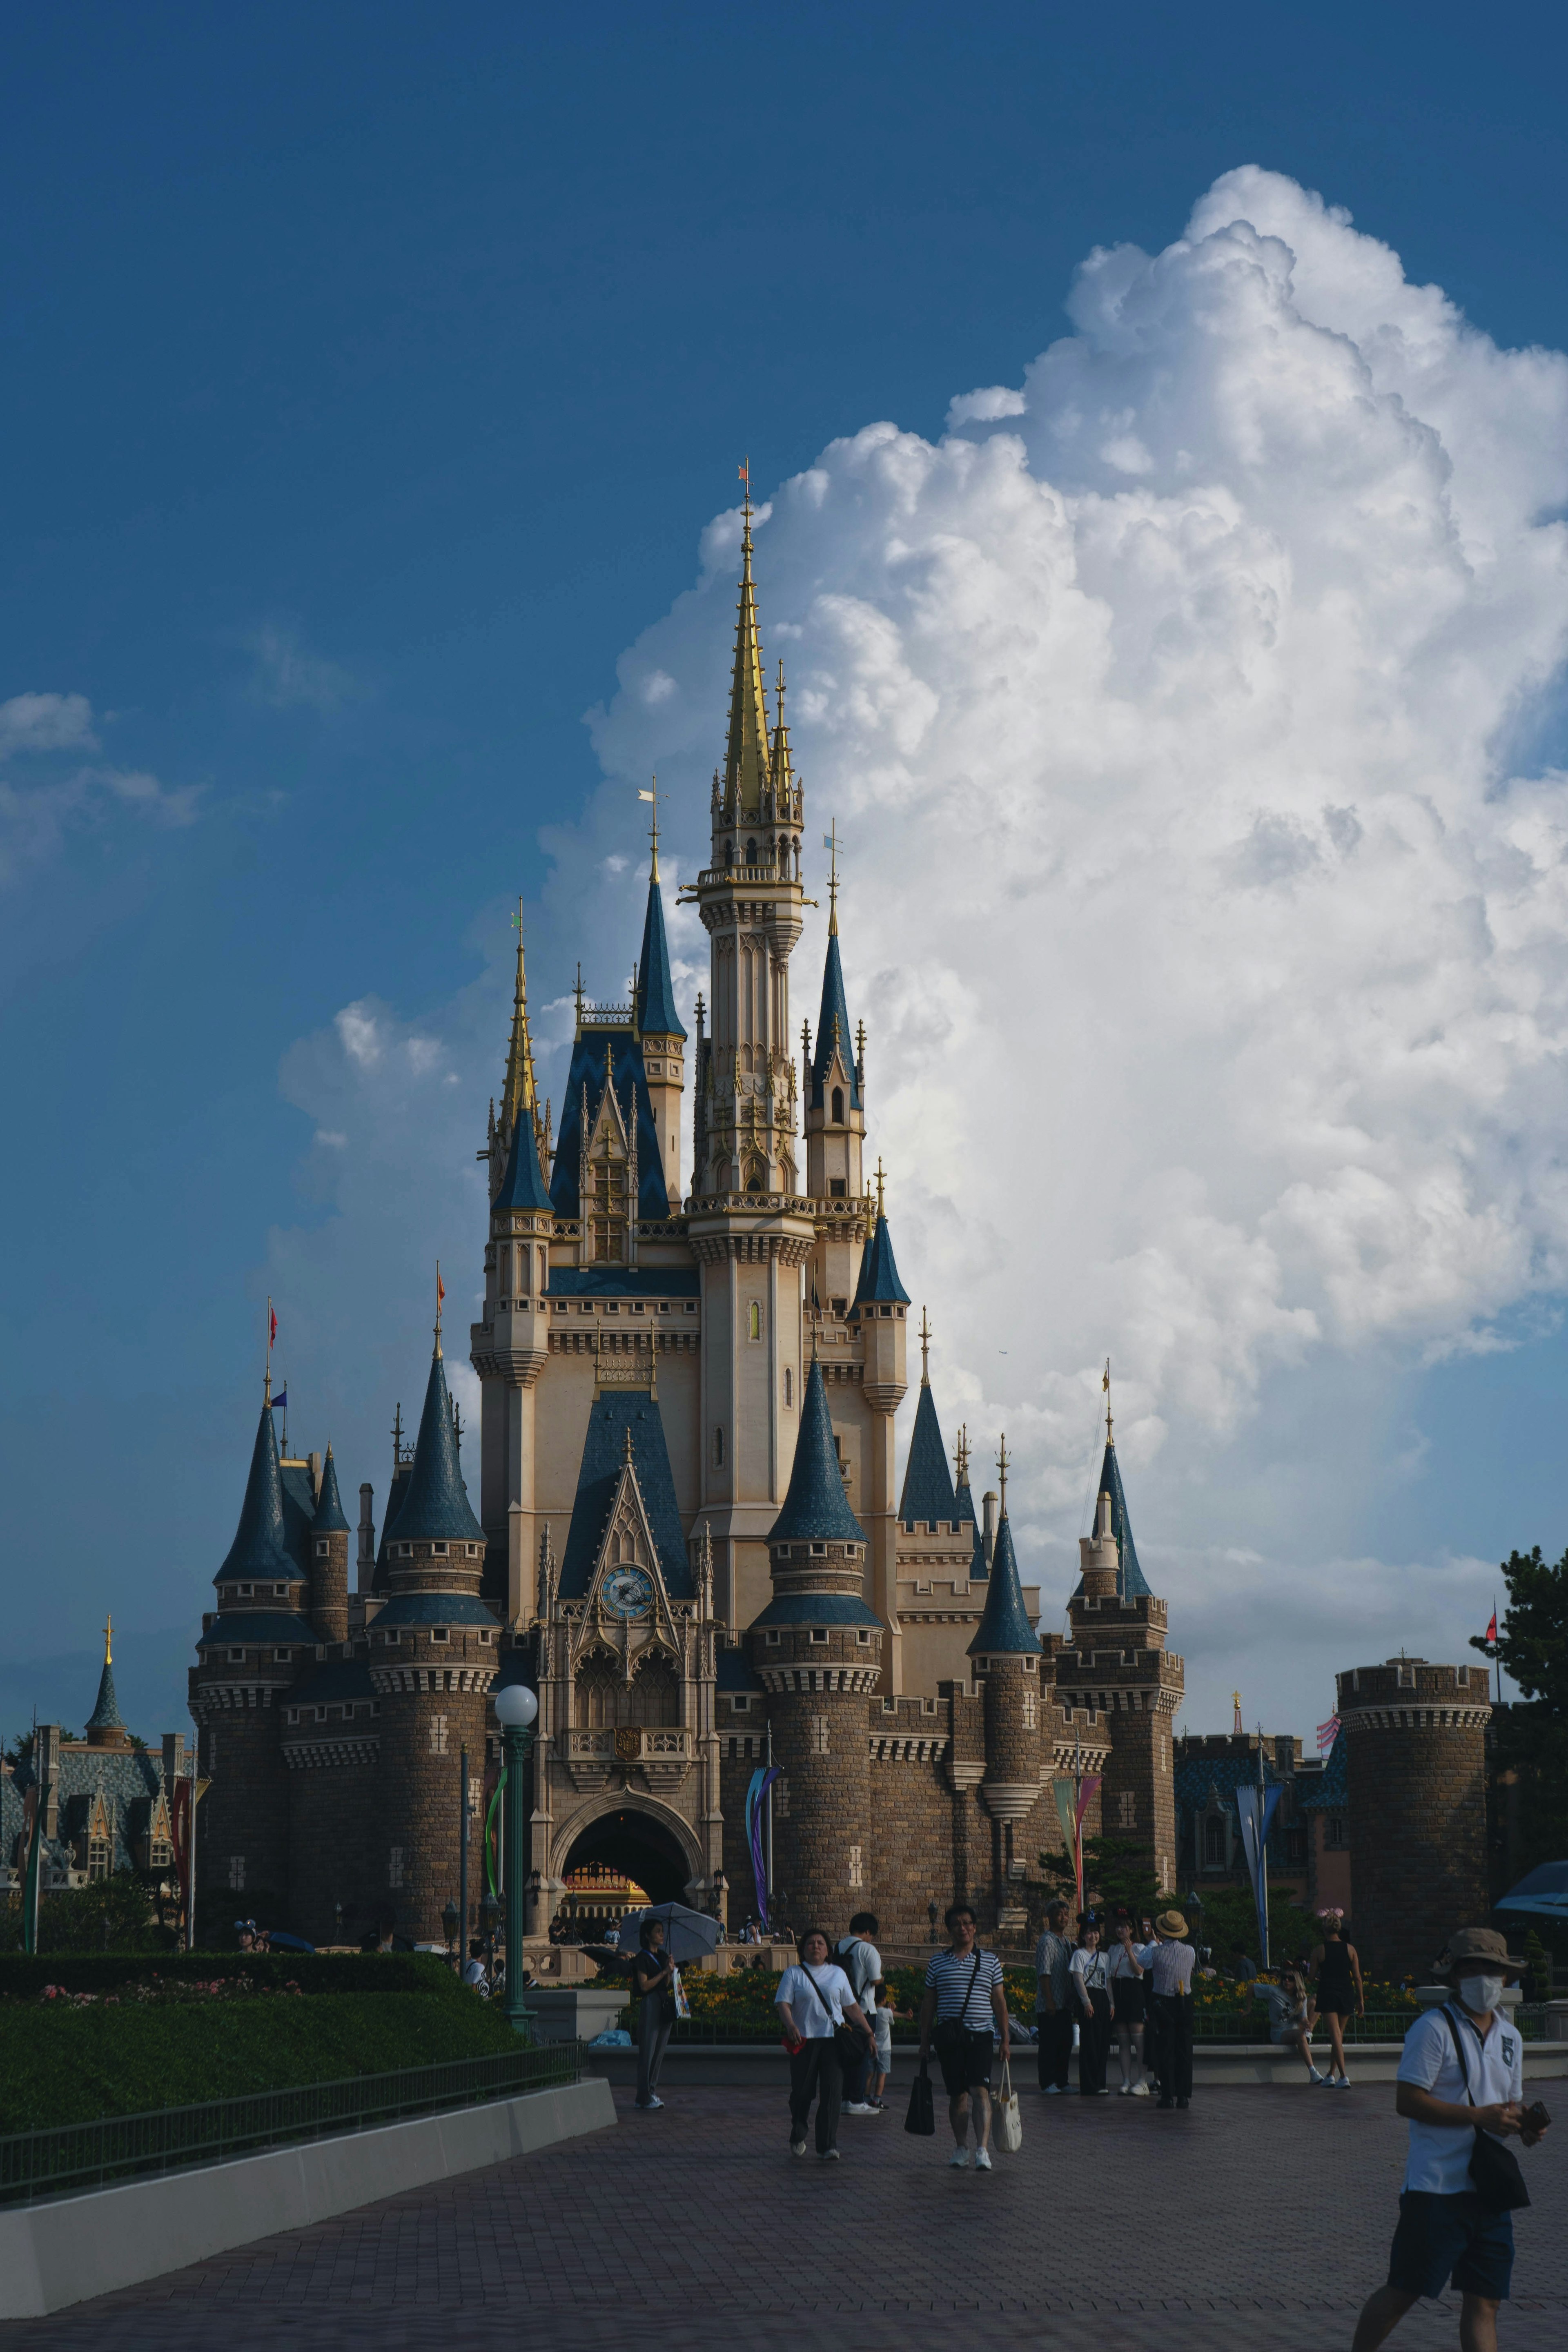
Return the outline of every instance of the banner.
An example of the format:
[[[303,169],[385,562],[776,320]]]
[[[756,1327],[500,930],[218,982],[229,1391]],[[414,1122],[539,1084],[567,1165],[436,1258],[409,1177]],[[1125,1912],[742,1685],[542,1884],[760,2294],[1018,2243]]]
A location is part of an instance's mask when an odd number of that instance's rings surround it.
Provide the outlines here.
[[[1052,1790],[1063,1834],[1064,1845],[1073,1864],[1079,1915],[1082,1916],[1084,1905],[1082,1821],[1088,1807],[1101,1784],[1101,1776],[1084,1776],[1080,1781],[1066,1775],[1053,1780]]]
[[[499,1816],[507,1779],[506,1767],[502,1765],[486,1816],[484,1834],[484,1860],[489,1894],[493,1898],[499,1898],[497,1862],[499,1855],[500,1828]]]
[[[1260,1938],[1260,1967],[1267,1969],[1270,1966],[1268,1913],[1267,1842],[1270,1826],[1281,1792],[1278,1783],[1261,1790],[1254,1786],[1241,1786],[1236,1790],[1240,1832],[1253,1893]]]
[[[748,1786],[745,1802],[745,1828],[757,1900],[758,1916],[764,1929],[768,1927],[771,1894],[767,1873],[765,1838],[767,1795],[781,1775],[779,1767],[757,1767]]]

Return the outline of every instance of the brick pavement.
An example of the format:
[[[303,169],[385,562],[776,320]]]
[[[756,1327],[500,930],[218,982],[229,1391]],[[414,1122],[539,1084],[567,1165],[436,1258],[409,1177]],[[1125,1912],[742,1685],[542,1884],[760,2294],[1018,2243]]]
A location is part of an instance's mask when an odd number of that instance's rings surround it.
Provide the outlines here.
[[[1087,2326],[1097,2352],[1323,2352],[1348,2345],[1354,2310],[1383,2275],[1405,2143],[1387,2085],[1340,2095],[1270,2087],[1212,2092],[1185,2115],[1154,2116],[1142,2101],[1025,2098],[1025,2148],[986,2178],[947,2169],[948,2142],[910,2139],[896,2116],[844,2120],[840,2166],[788,2158],[781,2105],[768,2090],[676,2092],[661,2116],[623,2113],[617,2129],[254,2245],[40,2321],[0,2326],[1,2352],[211,2352],[231,2336],[248,2352],[514,2351],[521,2336],[591,2352],[663,2351],[738,2336],[753,2352],[849,2340],[858,2352],[949,2352],[1082,2345]],[[1504,2352],[1554,2352],[1568,2337],[1568,2118],[1527,2162],[1535,2205],[1519,2220],[1518,2298],[1504,2315]],[[1393,2340],[1413,2352],[1458,2342],[1454,2309],[1422,2305]]]

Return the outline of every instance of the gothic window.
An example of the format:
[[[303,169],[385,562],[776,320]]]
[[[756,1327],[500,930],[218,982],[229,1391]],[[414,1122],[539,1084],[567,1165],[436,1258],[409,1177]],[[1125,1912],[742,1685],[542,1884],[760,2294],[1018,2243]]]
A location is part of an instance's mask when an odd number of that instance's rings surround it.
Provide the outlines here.
[[[397,1890],[403,1887],[405,1881],[404,1872],[405,1850],[399,1846],[394,1846],[389,1851],[388,1884],[389,1889]]]
[[[1224,1867],[1226,1859],[1226,1826],[1223,1817],[1212,1814],[1204,1822],[1204,1859],[1205,1867],[1215,1868]]]
[[[754,839],[748,839],[746,845],[746,865],[750,867],[755,866],[757,861],[756,844]]]
[[[430,1717],[428,1727],[429,1748],[431,1754],[446,1755],[447,1751],[447,1717],[444,1715]]]
[[[625,1258],[627,1207],[627,1170],[625,1162],[616,1155],[609,1135],[605,1134],[590,1164],[588,1209],[592,1255],[595,1262],[620,1262]]]
[[[1037,1727],[1037,1696],[1033,1691],[1026,1691],[1023,1695],[1023,1726],[1027,1730],[1034,1730]]]
[[[149,1867],[153,1870],[166,1869],[171,1865],[174,1858],[172,1843],[166,1839],[153,1837],[149,1843]]]
[[[590,1658],[580,1670],[576,1682],[576,1718],[580,1727],[594,1728],[610,1727],[616,1723],[619,1682],[618,1671],[612,1660],[601,1654]]]
[[[87,1874],[89,1882],[107,1879],[110,1874],[110,1841],[103,1837],[93,1837],[89,1839],[87,1846]]]
[[[762,1313],[760,1302],[751,1301],[748,1307],[748,1337],[750,1340],[760,1341],[762,1338]]]
[[[793,1370],[786,1367],[784,1376],[784,1402],[786,1409],[792,1408],[794,1403],[793,1386]]]
[[[623,1528],[616,1537],[616,1558],[619,1562],[630,1563],[636,1561],[636,1546],[634,1537],[630,1531]]]
[[[661,1656],[647,1657],[634,1676],[629,1694],[629,1720],[633,1723],[655,1727],[678,1726],[680,1720],[680,1684],[672,1663]]]
[[[829,1754],[829,1718],[825,1716],[817,1716],[811,1718],[813,1739],[813,1752],[818,1755]]]
[[[831,1105],[832,1122],[837,1125],[844,1125],[844,1096],[842,1088],[837,1087],[832,1089]]]
[[[863,1849],[860,1845],[851,1845],[848,1850],[847,1883],[851,1888],[859,1888],[864,1885],[862,1862]]]

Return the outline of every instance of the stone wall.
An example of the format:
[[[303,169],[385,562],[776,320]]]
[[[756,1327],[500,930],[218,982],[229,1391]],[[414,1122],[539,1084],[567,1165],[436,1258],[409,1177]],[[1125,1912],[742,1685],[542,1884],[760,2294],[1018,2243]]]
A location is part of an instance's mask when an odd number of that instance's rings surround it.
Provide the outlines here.
[[[1357,1907],[1349,1929],[1365,1973],[1378,1978],[1425,1977],[1450,1934],[1460,1926],[1484,1924],[1489,1912],[1483,1740],[1490,1712],[1485,1670],[1398,1660],[1341,1674],[1337,1678],[1339,1716],[1347,1736],[1350,1864]]]

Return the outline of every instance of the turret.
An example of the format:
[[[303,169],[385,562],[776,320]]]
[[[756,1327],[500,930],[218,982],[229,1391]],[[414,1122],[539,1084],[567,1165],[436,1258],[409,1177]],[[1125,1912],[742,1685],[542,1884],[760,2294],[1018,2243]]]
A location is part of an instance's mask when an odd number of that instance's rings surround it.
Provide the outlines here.
[[[1120,1574],[1120,1556],[1112,1524],[1111,1496],[1103,1486],[1098,1497],[1093,1535],[1079,1538],[1081,1578],[1079,1592],[1082,1597],[1098,1601],[1116,1598]]]
[[[332,1450],[329,1443],[322,1470],[321,1485],[311,1525],[311,1611],[319,1643],[342,1644],[348,1638],[348,1556],[351,1529],[342,1505]]]
[[[111,1620],[105,1627],[105,1654],[95,1707],[86,1725],[86,1740],[89,1747],[98,1748],[131,1749],[131,1738],[118,1709],[111,1660]]]
[[[795,1453],[785,1503],[768,1536],[773,1597],[752,1627],[747,1640],[752,1664],[770,1694],[774,1759],[790,1784],[788,1810],[775,1814],[775,1879],[780,1900],[795,1920],[846,1917],[866,1883],[871,1856],[867,1701],[880,1679],[882,1627],[863,1596],[868,1542],[846,1497],[820,1362],[813,1359],[805,1383]]]
[[[660,888],[656,802],[652,833],[649,890],[637,985],[636,1010],[649,1099],[668,1200],[677,1205],[681,1199],[680,1125],[686,1034],[676,1009]]]
[[[858,1331],[862,1355],[862,1395],[871,1418],[867,1438],[866,1504],[872,1548],[870,1598],[890,1637],[885,1654],[885,1695],[896,1695],[902,1687],[901,1658],[897,1613],[894,1416],[906,1391],[906,1321],[909,1300],[899,1276],[883,1203],[883,1173],[879,1161],[876,1223],[862,1258],[849,1319]]]
[[[999,1826],[997,1863],[999,1883],[1012,1859],[1013,1828],[1033,1811],[1041,1789],[1041,1644],[1026,1613],[1006,1508],[1005,1484],[1007,1463],[1004,1438],[1000,1455],[1001,1508],[984,1614],[969,1648],[984,1698],[986,1762],[982,1794],[987,1810]]]
[[[830,884],[830,921],[815,1051],[804,1034],[807,1190],[817,1200],[858,1200],[863,1192],[862,1150],[866,1126],[862,1093],[862,1055],[852,1036],[841,963],[835,868]],[[836,1287],[835,1270],[825,1265],[824,1279],[827,1288]]]

